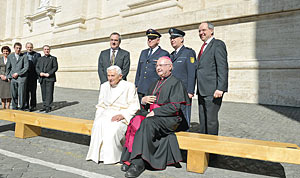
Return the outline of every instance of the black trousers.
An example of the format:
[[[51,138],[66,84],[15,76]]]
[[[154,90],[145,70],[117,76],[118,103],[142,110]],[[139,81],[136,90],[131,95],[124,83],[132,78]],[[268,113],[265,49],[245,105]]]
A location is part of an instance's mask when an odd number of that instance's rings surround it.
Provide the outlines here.
[[[142,98],[146,95],[142,93],[137,92],[139,93],[138,94],[139,102],[141,103]]]
[[[41,85],[41,89],[43,104],[43,106],[46,110],[48,107],[48,110],[51,106],[53,102],[53,98],[54,86],[54,82],[52,81],[47,81],[43,80],[40,84]]]
[[[25,108],[35,108],[37,103],[36,97],[37,81],[38,80],[34,79],[27,78],[27,82],[26,95],[26,99]]]
[[[217,135],[218,135],[219,128],[218,113],[221,106],[222,101],[222,97],[220,98],[213,98],[213,96],[202,96],[198,95],[198,101],[199,115],[200,129],[200,133],[206,134]]]

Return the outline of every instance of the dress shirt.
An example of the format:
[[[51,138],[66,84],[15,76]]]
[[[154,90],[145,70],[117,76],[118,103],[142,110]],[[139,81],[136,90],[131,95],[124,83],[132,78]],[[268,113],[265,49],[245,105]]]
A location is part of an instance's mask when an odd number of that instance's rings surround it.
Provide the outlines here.
[[[203,53],[204,52],[206,48],[211,41],[214,37],[209,38],[205,43],[206,43],[206,44],[203,49]]]
[[[110,47],[110,59],[111,59],[113,51],[112,47],[111,49]],[[114,50],[115,51],[114,55],[115,53],[115,58],[116,58],[118,50],[119,50],[119,48]]]
[[[178,53],[183,46],[182,44],[177,50],[176,48],[175,54],[179,54]]]
[[[149,56],[155,53],[155,52],[159,47],[160,46],[156,46],[156,47],[152,49],[152,53],[150,54],[149,55],[150,51],[149,49],[148,57]]]

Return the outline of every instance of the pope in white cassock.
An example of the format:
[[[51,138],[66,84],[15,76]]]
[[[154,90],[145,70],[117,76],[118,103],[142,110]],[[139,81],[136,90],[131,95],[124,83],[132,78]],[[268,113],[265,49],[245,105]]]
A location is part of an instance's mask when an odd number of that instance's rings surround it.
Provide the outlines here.
[[[86,160],[91,160],[97,163],[102,160],[104,164],[113,164],[119,162],[121,155],[125,138],[125,133],[127,129],[127,125],[130,121],[133,116],[140,108],[138,97],[134,84],[123,80],[122,79],[121,69],[117,66],[110,66],[107,70],[108,81],[102,84],[100,88],[99,100],[96,106],[97,109],[93,126],[92,131],[90,145]]]

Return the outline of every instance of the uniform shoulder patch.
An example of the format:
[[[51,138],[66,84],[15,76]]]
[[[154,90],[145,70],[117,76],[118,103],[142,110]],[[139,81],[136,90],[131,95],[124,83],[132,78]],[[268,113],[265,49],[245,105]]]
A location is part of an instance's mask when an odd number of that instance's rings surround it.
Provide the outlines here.
[[[193,63],[195,62],[195,58],[194,57],[190,57],[190,62]]]

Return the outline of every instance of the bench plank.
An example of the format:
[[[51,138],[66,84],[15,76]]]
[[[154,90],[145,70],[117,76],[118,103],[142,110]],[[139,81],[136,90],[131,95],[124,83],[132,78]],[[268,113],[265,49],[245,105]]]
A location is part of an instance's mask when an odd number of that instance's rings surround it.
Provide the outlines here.
[[[93,122],[92,120],[79,119],[75,118],[59,116],[44,114],[27,112],[14,110],[10,110],[6,109],[8,110],[0,110],[0,119],[9,121],[14,122],[16,122],[15,136],[19,138],[26,138],[34,136],[33,132],[33,128],[38,127],[43,127],[51,129],[59,130],[76,133],[88,135],[91,135],[91,133]],[[38,129],[34,129],[36,132],[37,135],[38,133]],[[22,127],[26,127],[27,128],[22,128]],[[36,127],[31,127],[34,126]]]
[[[236,138],[210,135],[195,133],[180,132],[176,133],[180,148],[188,150],[201,151],[207,153],[211,153],[231,156],[247,158],[254,159],[264,160],[276,162],[282,162],[296,164],[300,164],[300,151],[299,147],[295,144],[274,142],[258,140],[254,140],[241,138]]]

